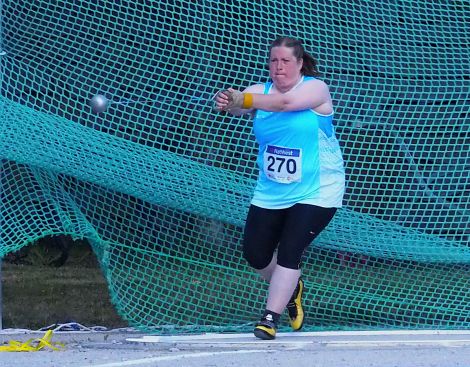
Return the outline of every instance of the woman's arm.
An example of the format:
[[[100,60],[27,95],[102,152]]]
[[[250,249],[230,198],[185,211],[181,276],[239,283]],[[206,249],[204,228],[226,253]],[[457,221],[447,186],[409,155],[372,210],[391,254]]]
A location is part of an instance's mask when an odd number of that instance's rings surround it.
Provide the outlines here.
[[[259,109],[267,111],[279,112],[296,111],[310,109],[314,109],[318,112],[327,114],[332,112],[331,98],[328,86],[321,80],[315,79],[303,83],[293,90],[285,93],[262,94],[257,92],[247,90],[242,92],[231,89],[224,91],[221,97],[227,105],[221,110],[227,110],[238,109],[242,110]]]

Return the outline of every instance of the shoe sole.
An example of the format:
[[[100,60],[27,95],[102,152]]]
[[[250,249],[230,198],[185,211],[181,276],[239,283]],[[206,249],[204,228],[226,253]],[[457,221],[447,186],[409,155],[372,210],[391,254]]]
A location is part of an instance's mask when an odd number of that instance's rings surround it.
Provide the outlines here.
[[[271,340],[275,339],[275,335],[270,334],[268,331],[261,329],[263,328],[255,328],[254,331],[254,335],[258,338],[265,340]]]

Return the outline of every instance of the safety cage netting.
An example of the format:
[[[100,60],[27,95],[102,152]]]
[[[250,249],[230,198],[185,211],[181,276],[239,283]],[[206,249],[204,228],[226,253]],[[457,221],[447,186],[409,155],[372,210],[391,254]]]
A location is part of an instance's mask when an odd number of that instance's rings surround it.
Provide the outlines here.
[[[213,93],[225,87],[241,88],[267,80],[267,48],[274,37],[284,35],[300,38],[319,62],[322,78],[329,84],[335,106],[335,126],[346,164],[347,190],[343,207],[305,254],[303,272],[307,290],[305,330],[385,328],[468,328],[470,319],[469,236],[470,198],[469,40],[470,6],[468,1],[215,1],[1,1],[0,97],[1,197],[1,257],[48,235],[67,235],[89,241],[103,270],[115,308],[129,324],[151,332],[248,330],[263,308],[267,287],[242,258],[241,249],[243,226],[257,174],[255,142],[250,118],[217,113],[211,107]],[[94,114],[88,103],[95,94],[102,94],[111,102],[105,112]]]

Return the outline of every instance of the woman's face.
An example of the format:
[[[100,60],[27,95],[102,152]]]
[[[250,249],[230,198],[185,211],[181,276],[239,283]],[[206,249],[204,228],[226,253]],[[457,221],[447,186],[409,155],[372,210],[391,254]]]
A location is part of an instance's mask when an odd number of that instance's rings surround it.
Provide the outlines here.
[[[293,49],[289,47],[281,46],[277,47],[272,47],[270,55],[269,66],[270,76],[278,90],[282,92],[285,92],[296,85],[301,75],[300,71],[302,67],[303,61],[302,59],[297,59],[293,54]]]

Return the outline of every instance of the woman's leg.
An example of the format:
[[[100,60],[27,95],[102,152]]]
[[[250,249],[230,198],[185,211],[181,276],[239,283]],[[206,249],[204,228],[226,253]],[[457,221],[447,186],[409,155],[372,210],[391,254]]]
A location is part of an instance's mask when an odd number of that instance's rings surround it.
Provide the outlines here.
[[[289,301],[297,285],[301,273],[301,269],[292,269],[283,267],[279,265],[276,265],[271,278],[266,306],[265,308],[281,315]]]
[[[314,239],[329,223],[336,212],[336,208],[325,208],[304,204],[297,204],[287,210],[287,214],[277,253],[277,265],[274,270],[271,279],[267,303],[267,309],[278,313],[282,313],[293,294],[298,282],[301,273],[300,268],[303,254],[305,250]]]

